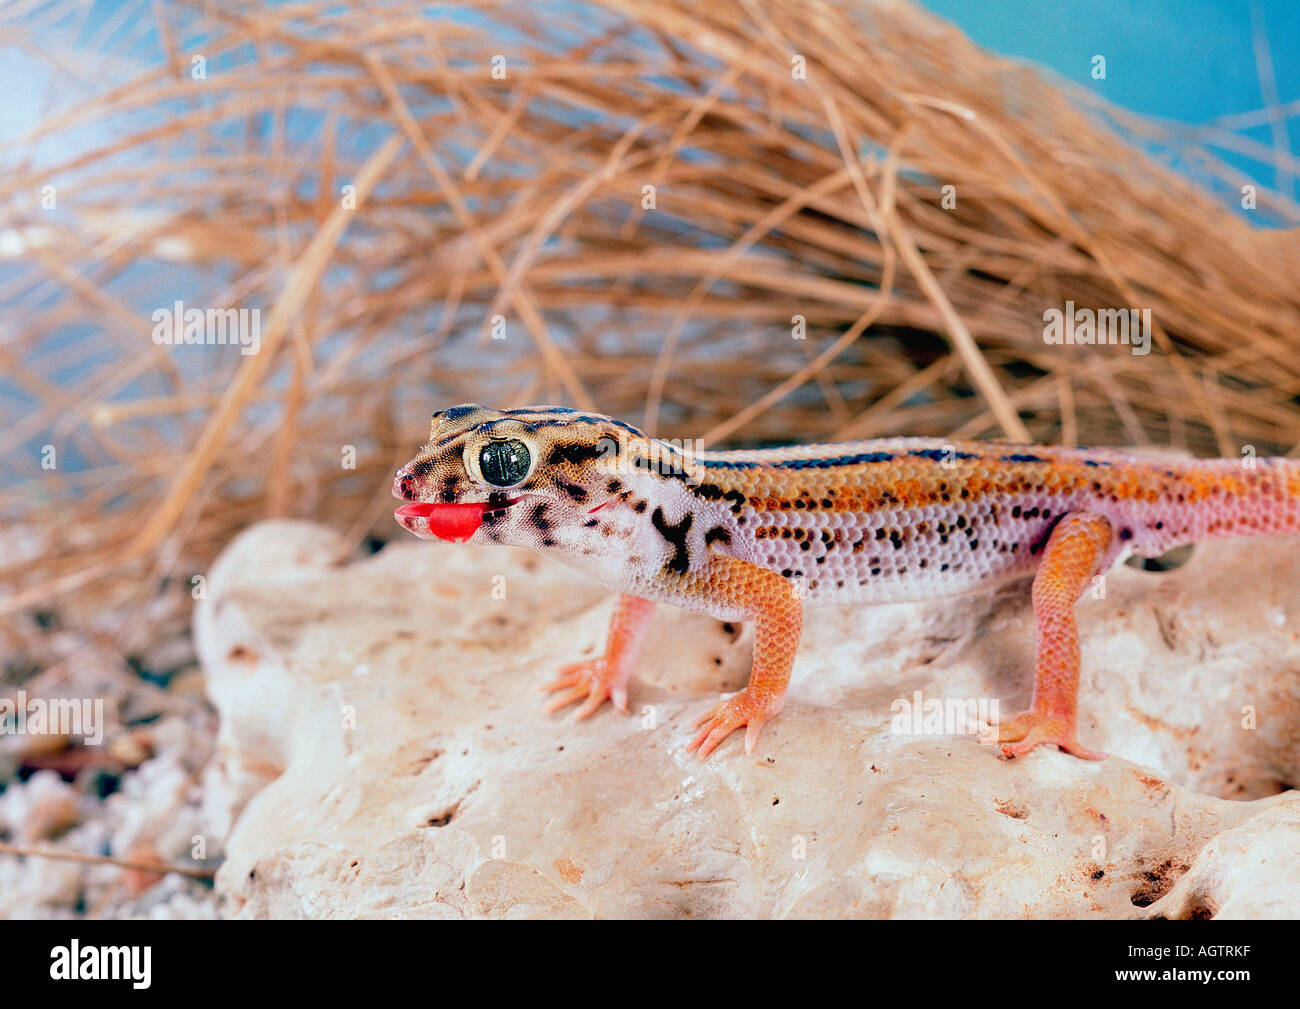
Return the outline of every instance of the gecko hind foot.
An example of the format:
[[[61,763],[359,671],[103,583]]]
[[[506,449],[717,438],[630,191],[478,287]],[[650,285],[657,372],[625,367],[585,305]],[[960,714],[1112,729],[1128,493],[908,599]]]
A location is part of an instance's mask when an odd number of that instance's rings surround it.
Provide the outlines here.
[[[742,726],[747,726],[745,737],[745,753],[752,752],[764,725],[779,713],[783,706],[783,698],[778,698],[775,703],[760,701],[745,690],[719,702],[714,708],[698,717],[693,724],[702,727],[686,748],[688,753],[698,749],[700,758],[705,758],[734,731]]]
[[[628,713],[626,686],[620,683],[617,673],[603,656],[563,666],[558,672],[557,679],[539,689],[548,693],[565,692],[547,702],[545,709],[550,714],[578,701],[582,702],[575,712],[575,720],[583,720],[598,710],[607,698],[611,700],[615,707],[624,714]]]
[[[1063,751],[1085,760],[1100,760],[1106,758],[1104,753],[1091,751],[1080,745],[1075,737],[1074,729],[1069,720],[1061,716],[1046,714],[1028,709],[999,724],[998,739],[1000,746],[1003,758],[1012,758],[1026,754],[1039,745],[1054,745]]]

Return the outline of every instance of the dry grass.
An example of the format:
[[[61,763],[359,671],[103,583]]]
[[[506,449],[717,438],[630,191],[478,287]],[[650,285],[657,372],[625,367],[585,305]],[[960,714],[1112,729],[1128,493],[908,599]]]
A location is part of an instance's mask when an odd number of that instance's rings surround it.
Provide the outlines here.
[[[77,97],[51,110],[29,148],[10,152],[0,191],[4,489],[10,532],[0,562],[7,613],[63,602],[74,621],[106,606],[120,617],[106,631],[120,651],[153,634],[160,586],[185,603],[187,582],[242,525],[272,514],[317,518],[349,531],[354,542],[387,525],[389,473],[423,438],[429,411],[452,402],[565,402],[623,416],[664,435],[743,443],[915,433],[1178,445],[1199,453],[1278,452],[1300,443],[1299,254],[1292,237],[1256,228],[1238,212],[1241,180],[1208,149],[979,50],[957,32],[905,3],[619,0],[564,4],[470,2],[439,20],[406,3],[136,4],[93,66],[51,40],[79,31],[80,2],[10,4],[4,37],[48,62]],[[1082,306],[1150,308],[1158,329],[1152,354],[1044,345],[1042,312],[1069,299]],[[150,313],[178,298],[201,308],[263,308],[262,352],[245,357],[229,347],[155,347]],[[1259,192],[1258,222],[1295,225],[1300,209],[1277,193]],[[1199,187],[1142,151],[1154,142],[1201,164]],[[26,617],[5,627],[10,651],[34,629]],[[38,205],[45,185],[56,186],[57,210]],[[59,468],[41,469],[44,445],[56,447]],[[807,340],[791,339],[792,317],[806,318]],[[506,318],[505,340],[488,336],[495,315]],[[1200,139],[1232,148],[1229,129]]]

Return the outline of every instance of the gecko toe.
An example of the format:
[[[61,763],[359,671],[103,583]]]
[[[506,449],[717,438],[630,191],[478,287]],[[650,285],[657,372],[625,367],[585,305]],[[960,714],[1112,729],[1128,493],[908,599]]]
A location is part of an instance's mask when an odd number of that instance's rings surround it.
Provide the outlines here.
[[[616,673],[604,657],[598,657],[562,667],[556,679],[542,688],[545,692],[552,693],[563,691],[545,705],[547,713],[553,713],[572,704],[580,703],[574,714],[575,721],[581,721],[596,713],[607,699],[614,699],[616,707],[626,712],[626,689],[619,681]]]
[[[999,726],[998,739],[1002,756],[1009,759],[1024,755],[1041,745],[1056,745],[1060,750],[1082,759],[1093,760],[1103,760],[1106,754],[1088,750],[1077,741],[1073,725],[1065,717],[1029,710],[1018,714]]]
[[[699,751],[699,756],[704,759],[733,732],[746,725],[745,742],[745,753],[752,752],[764,725],[781,710],[780,700],[765,703],[755,698],[746,690],[727,698],[694,720],[694,725],[702,726],[686,748],[687,752]]]

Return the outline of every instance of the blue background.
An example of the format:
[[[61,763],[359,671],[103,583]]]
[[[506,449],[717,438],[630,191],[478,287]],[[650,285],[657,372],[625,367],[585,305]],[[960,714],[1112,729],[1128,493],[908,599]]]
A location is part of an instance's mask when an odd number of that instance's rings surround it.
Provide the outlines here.
[[[923,0],[923,6],[959,26],[979,45],[1004,55],[1038,64],[1126,108],[1148,115],[1201,126],[1220,116],[1264,108],[1253,43],[1252,8],[1268,44],[1280,103],[1300,100],[1300,0],[1091,0]],[[1223,159],[1267,185],[1275,185],[1272,166],[1247,157],[1223,153]],[[1236,131],[1271,148],[1272,131],[1267,125]],[[1300,150],[1300,118],[1287,122],[1290,152]],[[1097,53],[1106,57],[1106,80],[1092,80],[1092,59]]]

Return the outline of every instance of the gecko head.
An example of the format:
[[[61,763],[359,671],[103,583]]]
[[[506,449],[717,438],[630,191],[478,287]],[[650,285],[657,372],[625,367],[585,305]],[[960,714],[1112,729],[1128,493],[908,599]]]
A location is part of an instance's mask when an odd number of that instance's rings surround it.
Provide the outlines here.
[[[543,406],[501,411],[465,403],[433,414],[430,439],[411,461],[397,470],[392,494],[408,503],[394,512],[399,524],[421,538],[501,543],[542,548],[555,546],[560,530],[580,528],[593,512],[611,502],[622,488],[615,474],[630,439],[646,439],[639,431],[605,416],[561,407]]]

